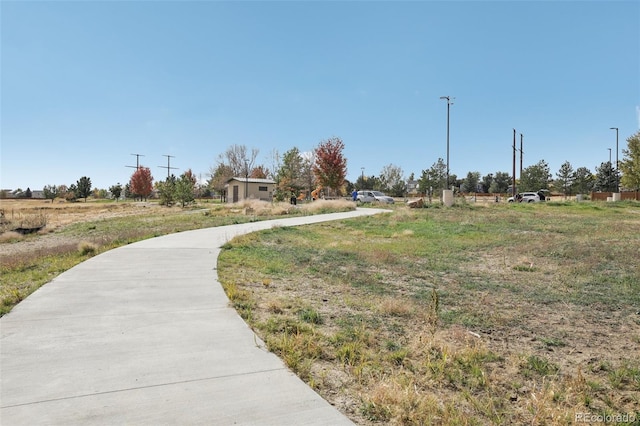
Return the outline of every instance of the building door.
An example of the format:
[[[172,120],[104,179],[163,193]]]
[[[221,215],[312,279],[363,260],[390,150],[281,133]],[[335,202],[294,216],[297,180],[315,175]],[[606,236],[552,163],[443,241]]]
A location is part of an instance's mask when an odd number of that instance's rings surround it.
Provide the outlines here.
[[[234,185],[233,188],[233,195],[232,202],[235,203],[239,201],[239,187],[238,185]]]

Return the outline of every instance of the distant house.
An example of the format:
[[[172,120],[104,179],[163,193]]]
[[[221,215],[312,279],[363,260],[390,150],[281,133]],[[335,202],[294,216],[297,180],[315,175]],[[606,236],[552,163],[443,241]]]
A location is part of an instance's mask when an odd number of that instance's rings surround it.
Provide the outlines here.
[[[8,189],[4,189],[0,190],[0,198],[11,199],[44,199],[44,190],[30,190],[28,187],[27,190],[18,189],[14,190]]]
[[[418,191],[418,181],[416,180],[407,180],[406,185],[406,191],[408,195],[413,196],[417,195]]]
[[[274,180],[265,179],[237,177],[233,177],[228,179],[225,185],[226,199],[227,204],[241,201],[247,199],[256,199],[264,201],[272,201],[275,184]]]

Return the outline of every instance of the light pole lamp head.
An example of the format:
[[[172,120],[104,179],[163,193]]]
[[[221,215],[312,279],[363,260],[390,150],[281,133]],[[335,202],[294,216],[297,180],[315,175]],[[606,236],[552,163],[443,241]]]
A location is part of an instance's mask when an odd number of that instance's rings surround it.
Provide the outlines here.
[[[616,127],[610,127],[611,130],[618,130],[618,128]]]

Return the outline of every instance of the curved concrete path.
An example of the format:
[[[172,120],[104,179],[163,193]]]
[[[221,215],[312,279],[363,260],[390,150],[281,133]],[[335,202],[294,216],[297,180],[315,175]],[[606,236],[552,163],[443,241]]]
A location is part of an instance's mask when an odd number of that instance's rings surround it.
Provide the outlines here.
[[[216,265],[221,246],[235,236],[277,226],[293,226],[381,213],[380,209],[360,209],[352,212],[282,219],[184,232],[142,241],[101,254],[69,270],[35,292],[0,320],[0,424],[5,425],[194,425],[345,425],[353,423],[318,395],[286,368],[279,358],[265,349],[262,343],[228,304],[228,300],[217,280]]]

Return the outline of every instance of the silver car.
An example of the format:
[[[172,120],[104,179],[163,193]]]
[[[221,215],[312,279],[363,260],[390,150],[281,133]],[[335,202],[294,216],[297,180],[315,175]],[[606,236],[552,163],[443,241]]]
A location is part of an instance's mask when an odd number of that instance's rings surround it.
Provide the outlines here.
[[[382,203],[393,204],[395,200],[391,197],[386,195],[379,191],[365,190],[361,191],[358,191],[356,200],[363,203],[374,202],[378,202]]]

